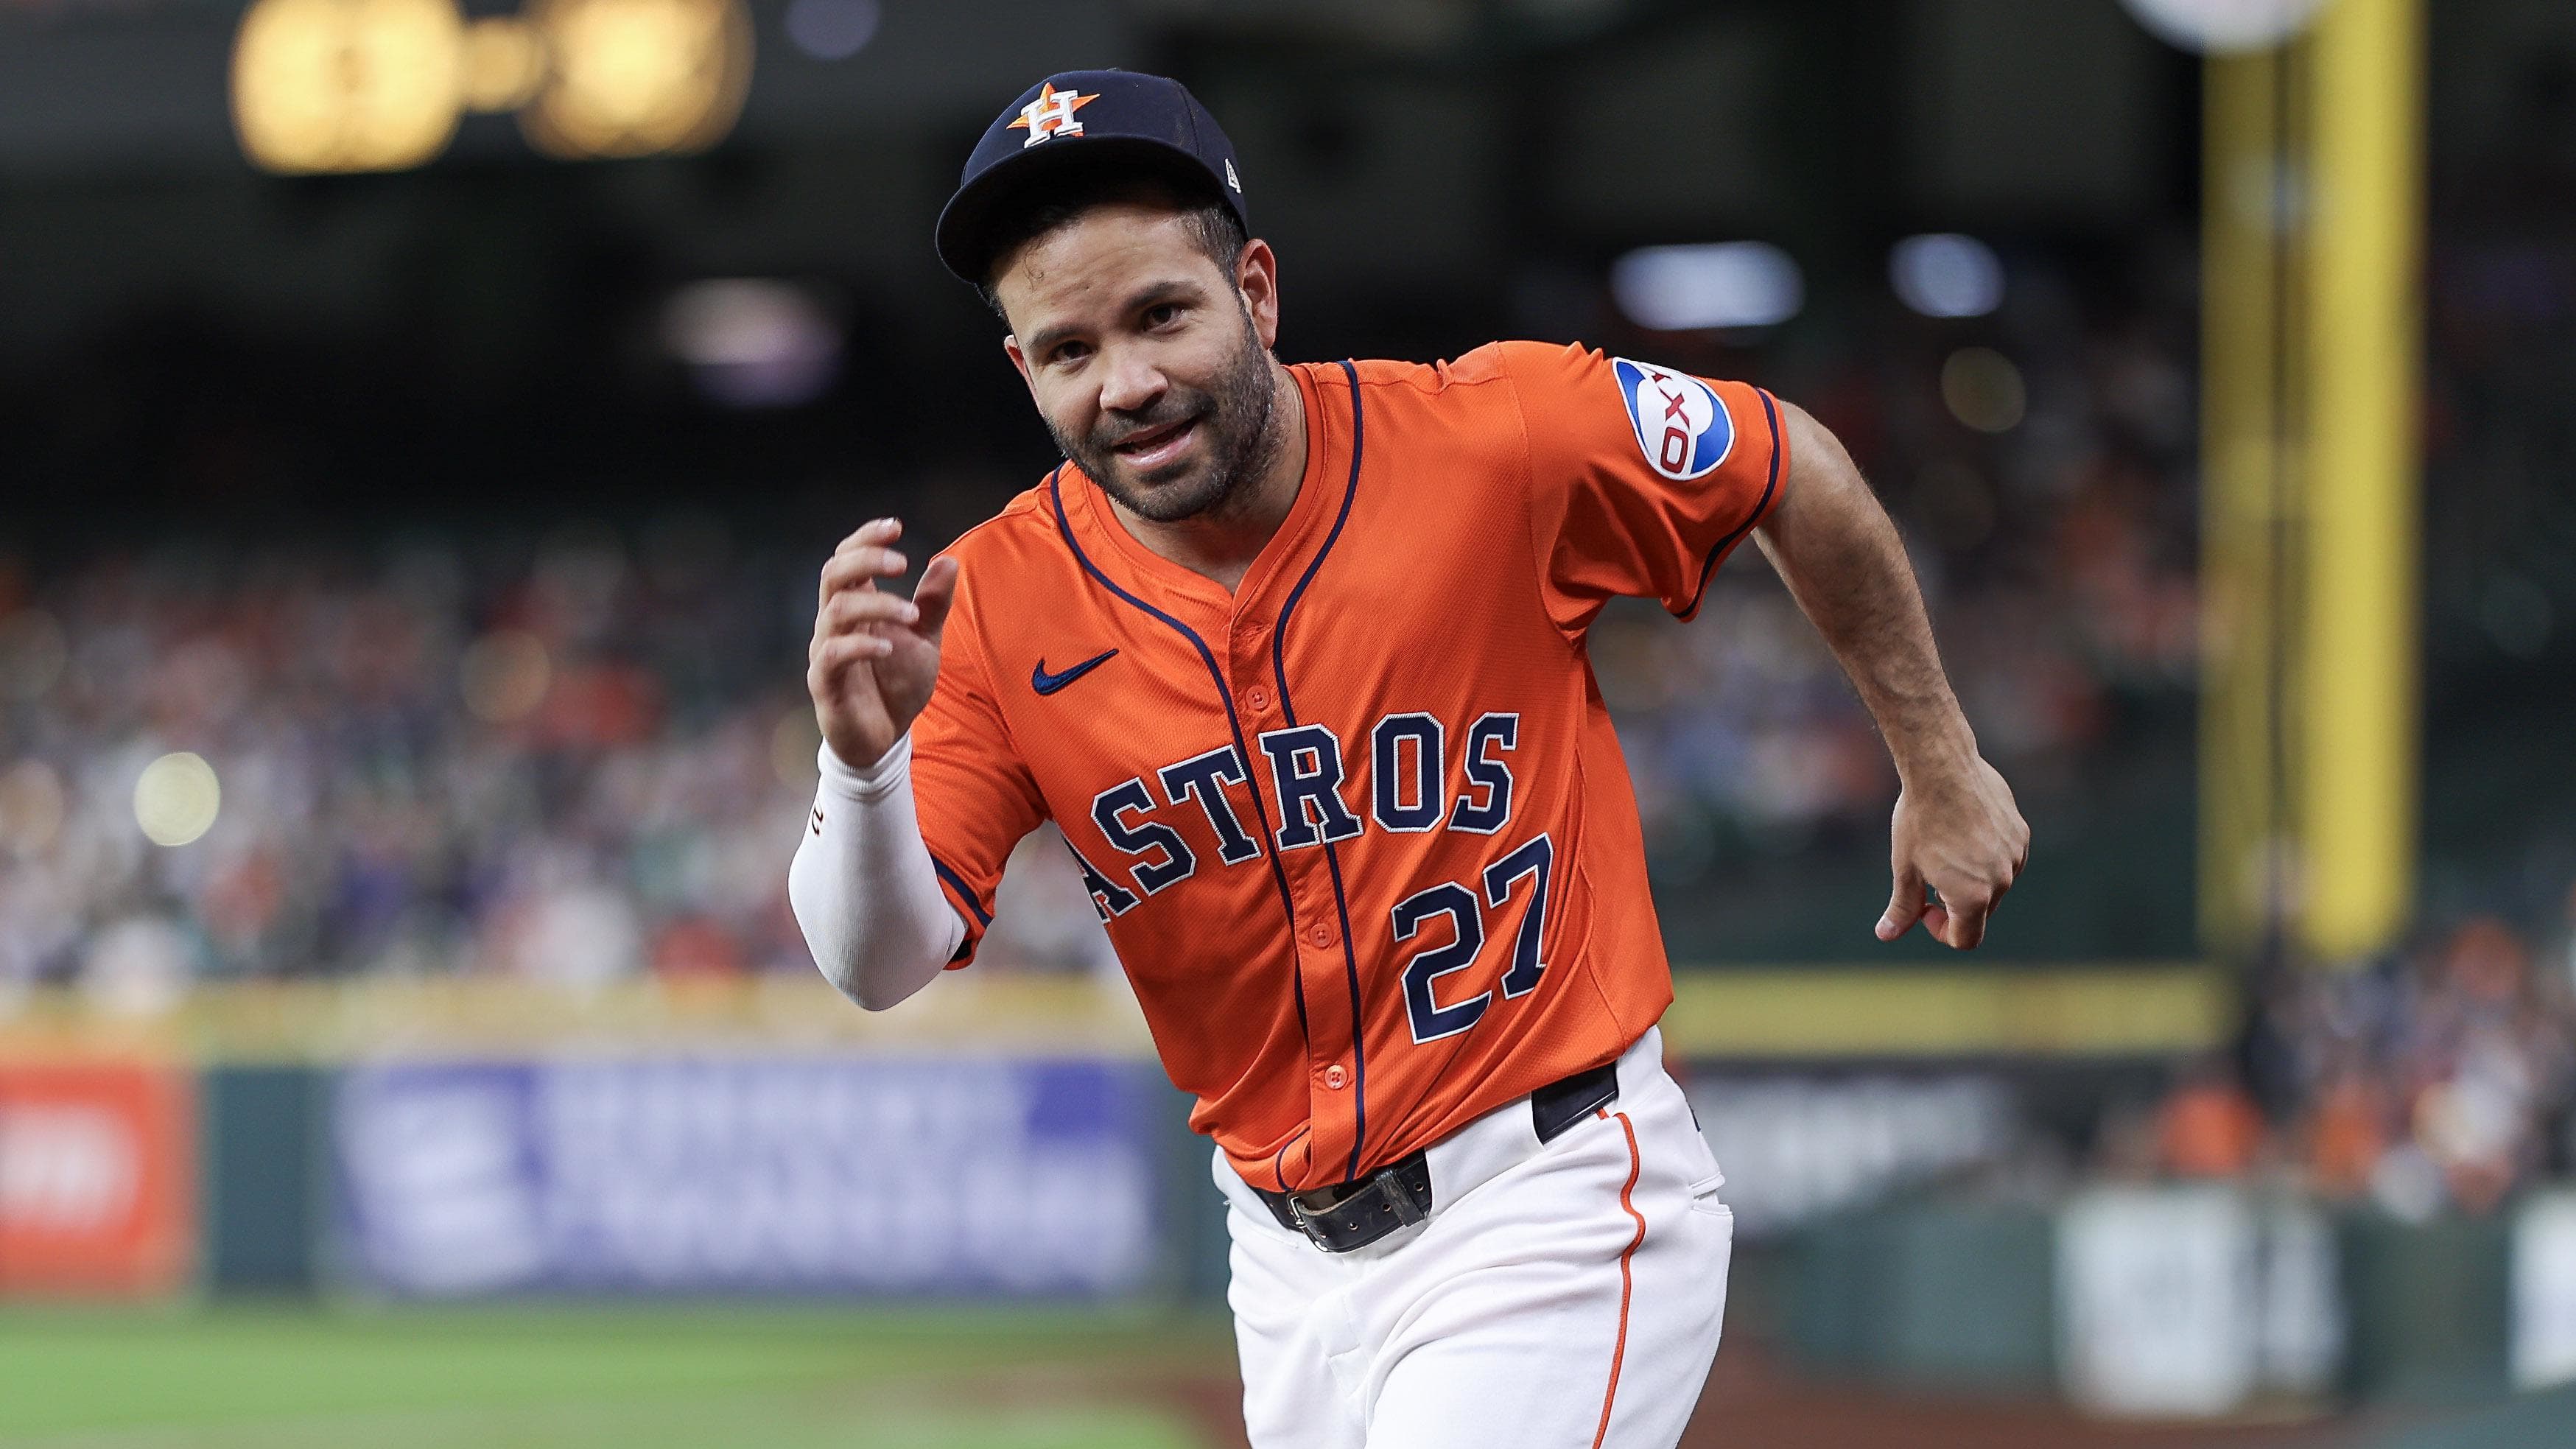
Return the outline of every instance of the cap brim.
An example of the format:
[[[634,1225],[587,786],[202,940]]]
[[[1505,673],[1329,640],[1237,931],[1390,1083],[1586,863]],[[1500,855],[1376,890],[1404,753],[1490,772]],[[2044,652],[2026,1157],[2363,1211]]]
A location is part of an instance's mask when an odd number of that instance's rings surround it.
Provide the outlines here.
[[[1218,187],[1204,160],[1178,145],[1146,137],[1106,136],[1074,142],[1049,142],[996,163],[951,197],[936,222],[935,245],[941,260],[953,274],[972,285],[983,287],[993,258],[990,238],[998,220],[1009,212],[1020,194],[1042,179],[1069,166],[1098,167],[1132,166],[1139,175],[1170,176],[1190,186]],[[1219,186],[1216,197],[1234,205]]]

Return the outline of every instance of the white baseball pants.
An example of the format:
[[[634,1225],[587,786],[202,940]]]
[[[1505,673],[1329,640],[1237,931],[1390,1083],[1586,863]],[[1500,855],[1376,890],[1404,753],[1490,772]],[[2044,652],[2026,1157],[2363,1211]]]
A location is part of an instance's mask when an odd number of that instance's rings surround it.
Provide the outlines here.
[[[1213,1173],[1228,1201],[1234,1314],[1250,1444],[1269,1449],[1671,1449],[1692,1413],[1718,1347],[1732,1239],[1732,1212],[1716,1197],[1723,1180],[1679,1086],[1662,1070],[1660,1034],[1652,1029],[1618,1061],[1619,1099],[1541,1146],[1525,1099],[1486,1114],[1427,1150],[1434,1202],[1429,1218],[1355,1252],[1330,1255],[1279,1223],[1218,1152]]]

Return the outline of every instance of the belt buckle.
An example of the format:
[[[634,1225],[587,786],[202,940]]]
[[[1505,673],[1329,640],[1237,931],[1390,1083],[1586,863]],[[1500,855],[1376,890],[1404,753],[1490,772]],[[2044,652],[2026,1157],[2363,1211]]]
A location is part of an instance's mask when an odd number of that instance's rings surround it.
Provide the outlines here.
[[[1320,1211],[1310,1211],[1302,1194],[1290,1194],[1286,1202],[1300,1230],[1319,1248],[1332,1253],[1367,1245],[1363,1243],[1337,1243],[1331,1219],[1342,1219],[1346,1228],[1352,1217],[1363,1223],[1385,1211],[1399,1228],[1424,1221],[1427,1216],[1401,1181],[1395,1166],[1378,1169],[1347,1194]]]

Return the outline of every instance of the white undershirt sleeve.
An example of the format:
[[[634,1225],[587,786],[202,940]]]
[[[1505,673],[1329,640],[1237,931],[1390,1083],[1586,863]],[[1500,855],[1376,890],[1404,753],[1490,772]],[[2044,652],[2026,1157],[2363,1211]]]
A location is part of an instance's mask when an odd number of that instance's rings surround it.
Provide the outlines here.
[[[790,904],[824,977],[864,1008],[881,1011],[905,999],[939,975],[965,940],[965,925],[939,886],[934,864],[920,834],[910,779],[911,748],[907,734],[868,770],[855,770],[839,760],[827,744],[819,751],[820,786],[789,876]]]

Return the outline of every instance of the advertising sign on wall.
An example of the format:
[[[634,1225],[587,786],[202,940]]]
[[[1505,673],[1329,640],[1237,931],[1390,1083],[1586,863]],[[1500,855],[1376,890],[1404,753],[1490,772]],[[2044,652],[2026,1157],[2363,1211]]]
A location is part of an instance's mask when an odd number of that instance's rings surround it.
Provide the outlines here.
[[[349,1266],[372,1284],[403,1294],[456,1295],[523,1290],[816,1291],[1093,1296],[1140,1288],[1153,1264],[1156,1186],[1155,1079],[1124,1063],[963,1058],[899,1059],[675,1057],[594,1061],[406,1063],[358,1067],[342,1080],[334,1129]]]
[[[2063,1380],[2073,1400],[2097,1412],[2162,1417],[2212,1416],[2235,1412],[2263,1389],[2310,1396],[2328,1389],[2342,1353],[2344,1314],[2332,1232],[2315,1208],[2293,1201],[2255,1197],[2225,1185],[2098,1188],[2081,1191],[2060,1213],[2056,1247]]]
[[[2510,1259],[2511,1365],[2514,1387],[2530,1391],[2576,1380],[2576,1194],[2561,1192],[2535,1194],[2526,1201],[2513,1222]]]
[[[1767,1075],[1694,1075],[1688,1088],[1694,1111],[1728,1181],[1725,1193],[1741,1238],[1758,1238],[1791,1229],[1824,1213],[1875,1200],[1913,1183],[2002,1158],[2022,1128],[2017,1110],[2002,1079],[1982,1074],[1927,1076]]]
[[[193,1237],[193,1113],[186,1078],[176,1071],[134,1063],[61,1063],[0,1066],[0,1294],[146,1294],[178,1288],[189,1271]]]

